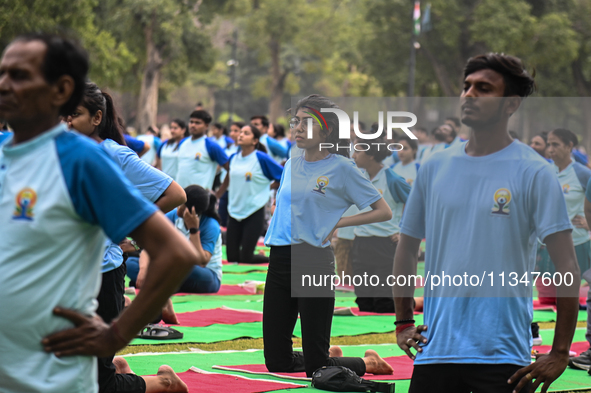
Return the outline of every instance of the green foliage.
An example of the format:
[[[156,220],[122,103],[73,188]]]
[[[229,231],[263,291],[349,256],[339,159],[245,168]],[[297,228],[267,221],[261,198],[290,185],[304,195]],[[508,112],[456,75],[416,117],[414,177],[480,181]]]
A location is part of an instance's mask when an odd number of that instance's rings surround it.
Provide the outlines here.
[[[94,7],[98,4],[98,0],[79,0],[71,2],[66,2],[58,0],[30,1],[16,0],[5,0],[0,3],[0,47],[4,48],[14,37],[20,34],[33,31],[55,32],[77,37],[89,52],[91,64],[90,77],[100,84],[112,85],[120,78],[122,74],[128,71],[136,60],[125,44],[117,41],[108,30],[100,29],[95,22]]]

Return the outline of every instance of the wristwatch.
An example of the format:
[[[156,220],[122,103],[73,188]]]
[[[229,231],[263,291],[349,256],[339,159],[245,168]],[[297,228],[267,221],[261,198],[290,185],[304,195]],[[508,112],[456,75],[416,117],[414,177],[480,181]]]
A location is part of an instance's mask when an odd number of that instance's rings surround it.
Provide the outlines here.
[[[197,234],[199,232],[199,228],[195,227],[191,227],[193,228],[189,228],[189,233],[192,234]]]

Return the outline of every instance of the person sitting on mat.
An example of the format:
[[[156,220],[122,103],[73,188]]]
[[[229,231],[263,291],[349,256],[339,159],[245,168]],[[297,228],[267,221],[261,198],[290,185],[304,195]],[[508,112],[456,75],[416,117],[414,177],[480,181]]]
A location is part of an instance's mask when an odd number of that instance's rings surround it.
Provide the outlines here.
[[[187,196],[187,202],[166,215],[179,231],[189,240],[196,250],[199,257],[199,261],[177,291],[177,293],[216,293],[220,290],[222,275],[222,248],[221,231],[219,223],[220,219],[215,209],[216,203],[215,196],[200,186],[192,185],[185,188],[185,192]],[[141,253],[139,265],[130,261],[128,268],[128,276],[131,281],[129,285],[141,288],[149,266],[149,256],[145,253]],[[170,298],[163,310],[162,320],[167,323],[178,323]]]

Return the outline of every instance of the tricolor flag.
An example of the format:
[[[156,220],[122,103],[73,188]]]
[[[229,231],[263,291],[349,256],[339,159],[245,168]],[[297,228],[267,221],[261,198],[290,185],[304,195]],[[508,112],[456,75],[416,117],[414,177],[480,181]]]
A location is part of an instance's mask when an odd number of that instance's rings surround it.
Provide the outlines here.
[[[414,30],[414,35],[416,36],[420,35],[421,27],[421,25],[420,18],[421,20],[420,2],[419,0],[416,0],[414,4],[413,20]]]

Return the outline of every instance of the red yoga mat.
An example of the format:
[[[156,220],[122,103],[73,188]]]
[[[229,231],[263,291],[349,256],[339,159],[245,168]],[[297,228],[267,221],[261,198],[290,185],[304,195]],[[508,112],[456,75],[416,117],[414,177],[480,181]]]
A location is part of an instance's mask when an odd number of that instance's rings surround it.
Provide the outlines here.
[[[570,350],[571,351],[576,352],[578,356],[579,355],[583,352],[589,349],[589,343],[585,341],[586,342],[576,342],[572,343]],[[551,348],[551,345],[542,345],[540,346],[533,346],[533,350],[537,350],[538,352],[542,354],[550,352]]]
[[[265,392],[286,389],[291,389],[307,387],[307,385],[277,381],[247,378],[238,375],[209,372],[193,367],[185,372],[177,374],[180,378],[189,388],[189,392],[210,393],[217,393],[225,391],[235,393],[252,393]]]
[[[402,380],[411,379],[413,368],[413,361],[406,356],[398,356],[383,358],[387,363],[391,365],[394,370],[393,374],[389,375],[381,375],[365,374],[362,378],[370,380]],[[244,373],[260,375],[270,375],[287,379],[302,380],[311,380],[311,378],[307,378],[305,372],[290,373],[276,372],[273,373],[268,371],[265,365],[259,364],[254,364],[250,365],[222,366],[213,366],[214,369],[242,372]]]
[[[232,325],[247,322],[262,322],[262,312],[249,310],[240,310],[223,307],[221,308],[207,309],[177,314],[180,326],[195,327],[203,327],[215,324],[223,324]]]

